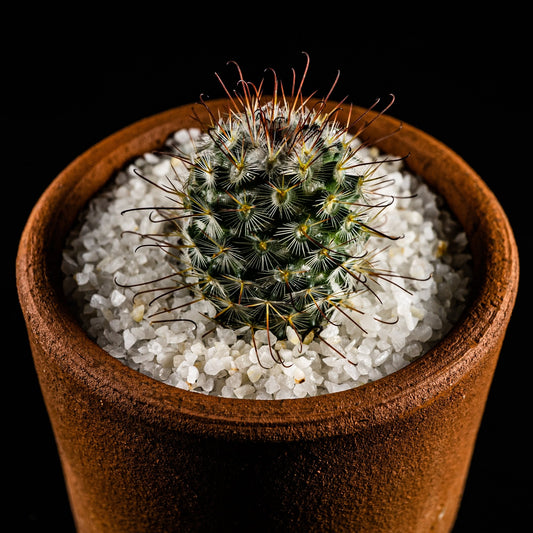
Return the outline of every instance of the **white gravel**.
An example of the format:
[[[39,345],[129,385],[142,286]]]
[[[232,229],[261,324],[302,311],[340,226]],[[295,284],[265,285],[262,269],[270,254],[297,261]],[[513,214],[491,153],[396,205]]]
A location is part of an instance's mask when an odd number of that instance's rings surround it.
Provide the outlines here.
[[[400,197],[387,210],[386,231],[404,237],[394,242],[375,241],[382,251],[378,255],[381,268],[425,281],[393,278],[395,284],[384,282],[377,288],[381,304],[370,292],[357,295],[353,302],[359,311],[353,317],[365,332],[340,313],[334,314],[321,333],[322,340],[313,337],[302,344],[290,329],[287,341],[279,341],[270,333],[270,348],[265,330],[255,333],[255,348],[248,332],[224,329],[213,323],[214,307],[207,301],[192,302],[196,296],[183,290],[149,304],[153,294],[133,296],[140,289],[121,286],[145,282],[171,273],[172,269],[164,253],[153,247],[138,247],[141,241],[132,231],[147,233],[158,230],[149,220],[147,211],[120,212],[135,207],[162,205],[162,192],[136,176],[134,169],[155,180],[164,180],[182,170],[175,160],[149,153],[139,158],[118,173],[115,179],[91,200],[65,245],[63,261],[64,290],[77,309],[81,324],[91,338],[112,356],[140,372],[170,385],[201,393],[235,398],[270,399],[299,398],[346,390],[383,377],[398,370],[423,354],[449,330],[463,309],[471,278],[470,258],[466,236],[437,196],[399,162],[383,165],[391,180],[386,193]],[[181,305],[172,322],[152,323],[150,316],[160,310]],[[185,149],[199,132],[182,130],[175,133],[168,142],[178,143]],[[272,357],[273,348],[286,364],[276,364]],[[377,157],[375,151],[366,150],[367,157]]]

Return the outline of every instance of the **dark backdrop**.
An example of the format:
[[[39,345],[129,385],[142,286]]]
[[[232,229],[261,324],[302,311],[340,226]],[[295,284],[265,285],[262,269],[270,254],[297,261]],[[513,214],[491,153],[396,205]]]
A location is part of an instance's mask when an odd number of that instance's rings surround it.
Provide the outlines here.
[[[71,519],[53,438],[34,372],[14,285],[14,259],[19,236],[30,210],[46,186],[69,162],[96,142],[119,129],[156,112],[197,100],[202,92],[211,97],[224,96],[214,72],[233,82],[236,70],[226,62],[236,60],[249,80],[260,81],[266,67],[273,67],[282,79],[289,80],[291,66],[300,74],[306,61],[301,51],[310,53],[311,64],[305,88],[325,95],[340,69],[341,75],[332,97],[367,106],[393,92],[397,101],[388,113],[428,132],[455,150],[478,172],[498,196],[513,225],[521,253],[523,271],[518,302],[499,361],[454,533],[521,532],[532,512],[530,493],[531,464],[529,439],[531,347],[524,342],[528,316],[524,303],[531,286],[525,266],[528,249],[528,214],[531,190],[530,152],[524,144],[530,133],[530,82],[525,78],[531,62],[524,47],[528,40],[520,24],[526,15],[509,3],[504,11],[476,11],[469,18],[458,8],[448,11],[435,7],[429,12],[408,8],[395,12],[378,4],[363,11],[354,5],[289,8],[285,6],[248,7],[224,6],[217,13],[203,5],[192,5],[186,13],[182,4],[171,6],[156,3],[115,18],[103,8],[59,14],[48,9],[6,15],[2,37],[2,122],[4,150],[0,157],[4,183],[4,238],[8,236],[8,302],[2,309],[9,321],[5,333],[14,340],[4,348],[3,388],[3,440],[7,447],[4,482],[10,492],[4,514],[17,524],[11,531],[72,531]]]

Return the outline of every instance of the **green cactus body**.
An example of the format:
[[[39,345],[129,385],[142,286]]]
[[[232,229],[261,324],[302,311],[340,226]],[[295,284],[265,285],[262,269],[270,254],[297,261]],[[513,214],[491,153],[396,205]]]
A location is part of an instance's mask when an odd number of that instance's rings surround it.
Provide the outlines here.
[[[367,191],[375,167],[360,163],[345,127],[337,124],[332,113],[309,110],[305,106],[272,101],[263,105],[256,99],[243,106],[242,110],[216,122],[198,144],[196,152],[187,162],[190,170],[183,197],[183,206],[187,211],[186,223],[179,227],[180,238],[187,247],[187,256],[198,282],[197,288],[217,309],[215,320],[229,328],[248,326],[253,330],[265,329],[284,339],[288,325],[302,338],[325,322],[335,309],[345,313],[352,310],[351,298],[355,292],[366,289],[373,268],[365,256],[364,245],[374,232],[369,225],[370,219],[383,209],[383,204],[369,205]]]
[[[247,326],[251,331],[268,330],[279,339],[285,339],[289,326],[302,341],[312,332],[317,333],[336,311],[347,316],[354,314],[353,295],[359,291],[370,290],[370,282],[381,275],[374,268],[364,247],[371,236],[388,237],[375,229],[376,219],[389,201],[374,195],[382,178],[373,176],[378,165],[361,161],[348,124],[340,125],[336,119],[337,109],[326,112],[326,99],[310,108],[299,92],[289,98],[278,98],[277,88],[270,100],[263,98],[261,92],[242,80],[243,95],[231,97],[231,107],[225,115],[213,121],[198,141],[192,154],[172,154],[185,163],[189,173],[182,189],[169,189],[177,198],[176,211],[166,210],[166,220],[174,224],[169,233],[179,242],[174,245],[185,259],[187,276],[196,279],[196,283],[180,285],[176,288],[192,287],[199,297],[210,301],[216,309],[215,321],[227,328],[238,329]]]

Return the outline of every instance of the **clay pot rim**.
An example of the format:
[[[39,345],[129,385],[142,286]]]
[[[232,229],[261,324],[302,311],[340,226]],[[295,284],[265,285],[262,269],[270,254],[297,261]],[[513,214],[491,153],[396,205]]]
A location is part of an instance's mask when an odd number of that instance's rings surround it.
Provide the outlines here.
[[[79,210],[81,205],[99,189],[92,183],[106,165],[118,170],[129,159],[162,145],[169,134],[181,127],[193,125],[193,119],[187,124],[182,124],[192,105],[175,108],[138,121],[107,137],[78,157],[49,185],[33,209],[22,235],[17,258],[17,287],[30,334],[48,340],[49,356],[58,367],[94,389],[103,402],[117,401],[137,416],[145,417],[154,423],[202,434],[210,427],[216,426],[218,435],[232,439],[253,437],[260,440],[312,438],[351,432],[368,423],[384,422],[391,417],[405,416],[435,398],[479,361],[498,336],[492,333],[508,320],[516,295],[518,283],[518,253],[509,222],[497,200],[478,175],[451,149],[421,130],[403,122],[401,133],[404,147],[416,155],[418,142],[460,176],[462,181],[455,180],[455,187],[465,187],[463,201],[471,194],[469,208],[478,210],[480,215],[467,231],[470,239],[480,239],[485,259],[475,268],[482,279],[461,320],[432,350],[400,370],[377,381],[346,391],[308,398],[284,400],[246,400],[215,397],[171,387],[139,373],[112,357],[90,340],[71,314],[61,290],[59,246],[73,222],[65,223],[65,213]],[[397,128],[399,120],[387,115],[379,118],[391,131]],[[55,239],[55,254],[48,249],[47,238]],[[213,109],[226,103],[225,98],[209,103]],[[429,159],[421,162],[423,171],[432,167]],[[354,113],[364,113],[364,108],[354,107]],[[153,132],[156,128],[158,132],[155,146]],[[139,151],[148,142],[150,148]],[[107,171],[106,181],[114,172]]]

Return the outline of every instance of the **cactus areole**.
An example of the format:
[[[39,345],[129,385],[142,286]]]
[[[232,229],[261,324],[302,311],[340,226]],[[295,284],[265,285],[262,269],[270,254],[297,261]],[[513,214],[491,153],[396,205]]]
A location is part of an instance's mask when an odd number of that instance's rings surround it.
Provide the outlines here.
[[[279,339],[285,339],[290,327],[302,341],[318,333],[336,312],[357,317],[356,295],[361,291],[374,291],[377,281],[394,275],[377,269],[367,246],[370,239],[395,239],[379,231],[380,217],[393,198],[379,192],[388,178],[377,171],[384,161],[367,162],[357,156],[363,144],[356,137],[366,125],[364,117],[355,117],[345,124],[337,123],[338,107],[326,112],[327,97],[310,107],[299,89],[286,96],[276,78],[272,97],[265,99],[259,89],[240,76],[240,92],[231,95],[227,113],[216,116],[210,112],[211,121],[192,154],[171,154],[185,164],[188,174],[184,183],[172,183],[164,190],[175,202],[176,206],[159,210],[162,222],[166,223],[165,242],[178,260],[180,280],[175,290],[192,289],[199,298],[210,300],[216,310],[215,321],[227,328],[271,331]]]

